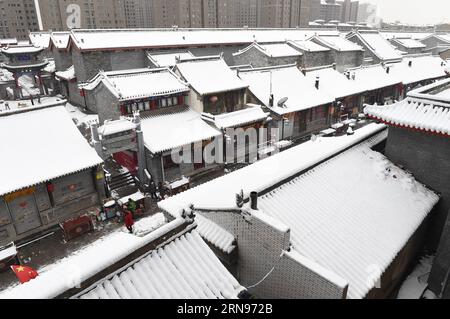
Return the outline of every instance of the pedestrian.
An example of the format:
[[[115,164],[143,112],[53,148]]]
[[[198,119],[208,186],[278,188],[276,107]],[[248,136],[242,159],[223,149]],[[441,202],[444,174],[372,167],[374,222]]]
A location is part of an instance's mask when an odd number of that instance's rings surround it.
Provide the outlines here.
[[[127,206],[128,210],[132,212],[133,214],[135,213],[137,208],[137,204],[134,200],[130,198],[128,201]]]
[[[133,233],[133,229],[134,221],[132,213],[128,210],[126,210],[124,214],[125,216],[124,221],[125,219],[125,225],[128,230],[131,234]]]
[[[152,180],[149,186],[149,189],[151,196],[152,199],[158,200],[157,192],[157,188],[154,182]]]
[[[161,200],[162,199],[166,198],[165,197],[165,190],[163,185],[162,182],[159,182],[159,187],[158,187]]]

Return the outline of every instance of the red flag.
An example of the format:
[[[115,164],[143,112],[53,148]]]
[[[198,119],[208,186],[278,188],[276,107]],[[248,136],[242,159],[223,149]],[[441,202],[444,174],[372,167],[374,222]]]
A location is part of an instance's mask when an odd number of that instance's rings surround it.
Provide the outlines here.
[[[19,280],[22,284],[28,282],[33,279],[34,279],[39,275],[37,271],[36,271],[30,267],[24,266],[18,266],[14,265],[10,267],[16,275]]]

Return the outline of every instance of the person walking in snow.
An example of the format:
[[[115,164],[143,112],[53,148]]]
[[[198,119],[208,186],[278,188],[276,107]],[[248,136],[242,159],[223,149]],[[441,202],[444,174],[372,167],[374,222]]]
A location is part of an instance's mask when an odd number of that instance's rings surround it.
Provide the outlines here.
[[[133,232],[133,229],[134,221],[132,213],[128,210],[127,209],[124,213],[125,217],[124,218],[126,227],[132,235]]]
[[[157,188],[154,182],[152,181],[149,186],[149,189],[151,196],[152,199],[158,200],[157,192]]]
[[[129,211],[130,211],[134,214],[137,208],[137,203],[133,200],[131,198],[128,200],[127,207]]]

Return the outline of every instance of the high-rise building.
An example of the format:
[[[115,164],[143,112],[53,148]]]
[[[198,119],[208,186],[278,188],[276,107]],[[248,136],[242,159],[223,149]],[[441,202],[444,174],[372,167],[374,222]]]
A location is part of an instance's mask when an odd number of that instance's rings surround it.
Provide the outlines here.
[[[65,30],[73,28],[123,28],[127,27],[126,19],[125,0],[118,0],[114,1],[106,0],[39,0],[39,4],[42,22],[42,26],[44,30]]]
[[[321,20],[325,20],[326,22],[333,21],[341,21],[341,19],[342,13],[341,15],[342,8],[341,4],[337,3],[336,0],[325,0],[321,2]]]
[[[20,40],[27,39],[30,31],[38,31],[39,27],[38,18],[35,5],[33,0],[0,0],[0,38],[16,38]]]
[[[310,16],[310,21],[313,21],[321,19],[321,0],[311,0],[310,7],[310,11],[309,18]]]
[[[237,0],[235,9],[236,15],[236,26],[239,27],[247,26],[253,28],[258,26],[258,12],[259,0]]]
[[[262,27],[285,28],[290,27],[291,19],[291,15],[290,11],[291,7],[291,0],[260,0],[260,15],[258,23],[258,27]]]
[[[218,24],[217,9],[217,0],[203,0],[203,26],[206,28],[216,28]]]
[[[358,11],[357,22],[360,23],[371,23],[375,21],[376,20],[377,12],[377,6],[371,3],[360,3],[359,6]]]
[[[236,27],[236,1],[234,0],[217,0],[217,7],[218,27],[221,28],[231,28]]]
[[[180,0],[176,1],[170,0],[151,0],[153,13],[152,18],[152,27],[170,27],[175,26],[188,28],[191,27],[203,27],[203,15],[202,4],[203,0]]]
[[[290,27],[307,27],[310,21],[315,20],[311,18],[312,13],[311,11],[313,8],[313,0],[291,0],[290,13]]]
[[[359,1],[346,0],[340,2],[342,8],[341,13],[341,22],[357,22],[358,13],[359,5]]]

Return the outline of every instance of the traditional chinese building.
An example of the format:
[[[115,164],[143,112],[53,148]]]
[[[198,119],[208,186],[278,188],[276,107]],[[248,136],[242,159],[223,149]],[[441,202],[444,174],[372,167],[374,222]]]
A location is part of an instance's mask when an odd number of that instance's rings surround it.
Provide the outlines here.
[[[386,154],[390,160],[413,173],[417,179],[437,192],[441,195],[441,199],[437,207],[427,234],[428,246],[431,250],[437,249],[437,253],[429,279],[429,288],[439,297],[450,298],[450,287],[448,277],[450,266],[450,234],[448,218],[448,214],[450,207],[450,189],[449,185],[448,166],[450,162],[450,144],[449,140],[450,126],[449,121],[450,99],[450,80],[446,79],[410,92],[407,99],[389,106],[367,106],[365,111],[370,117],[386,123],[390,126],[386,149]]]
[[[41,96],[47,93],[47,92],[42,80],[42,75],[43,69],[47,66],[48,61],[40,58],[40,54],[44,49],[41,47],[36,47],[32,45],[18,45],[16,46],[8,46],[1,49],[1,53],[7,57],[8,61],[2,64],[2,67],[12,73],[14,80],[14,84],[12,87],[14,99],[20,99],[25,95],[31,95],[25,87],[25,93],[23,90],[23,86],[20,82],[20,78],[25,75],[29,77],[38,89]]]
[[[104,197],[104,177],[102,169],[99,165],[103,162],[77,129],[72,120],[63,106],[49,106],[41,108],[13,111],[0,115],[0,132],[2,149],[8,150],[8,156],[1,156],[0,163],[2,180],[0,188],[0,246],[12,242],[21,241],[50,229],[65,221],[93,211],[100,206]]]

